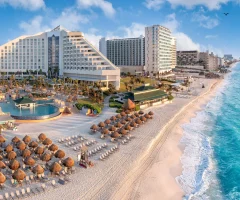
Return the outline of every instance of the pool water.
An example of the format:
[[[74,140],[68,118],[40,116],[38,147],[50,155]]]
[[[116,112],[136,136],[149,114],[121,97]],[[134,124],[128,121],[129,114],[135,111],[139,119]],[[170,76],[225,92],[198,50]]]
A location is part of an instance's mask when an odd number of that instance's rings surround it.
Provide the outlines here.
[[[59,109],[56,107],[52,105],[47,104],[43,105],[38,105],[34,108],[24,108],[20,109],[16,107],[15,106],[13,101],[12,103],[11,99],[9,103],[0,103],[0,106],[3,112],[8,113],[9,113],[14,116],[24,116],[29,117],[33,116],[34,117],[50,115],[54,114],[59,112]]]
[[[39,104],[43,104],[54,103],[54,100],[52,99],[48,100],[38,100],[36,101],[38,105]]]

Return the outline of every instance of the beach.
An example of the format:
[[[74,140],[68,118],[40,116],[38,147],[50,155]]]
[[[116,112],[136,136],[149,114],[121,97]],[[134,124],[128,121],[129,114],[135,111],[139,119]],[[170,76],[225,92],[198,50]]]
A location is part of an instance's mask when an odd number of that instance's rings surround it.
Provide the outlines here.
[[[195,113],[213,93],[217,85],[222,80],[196,79],[192,85],[197,95],[190,98],[176,97],[172,103],[149,108],[143,111],[148,113],[150,110],[154,112],[154,119],[139,127],[132,131],[133,138],[127,145],[120,145],[119,150],[104,161],[99,161],[99,154],[89,159],[94,163],[94,167],[86,169],[80,167],[76,165],[76,173],[70,176],[71,182],[53,189],[50,184],[47,183],[48,191],[27,199],[43,200],[41,199],[74,199],[72,200],[85,199],[159,199],[159,195],[163,199],[181,199],[183,193],[176,181],[175,177],[181,174],[181,167],[180,158],[183,147],[179,147],[179,143],[182,133],[180,125],[188,121]],[[67,156],[72,156],[77,163],[77,153],[70,148],[58,143],[58,139],[79,134],[89,139],[95,139],[98,144],[107,143],[110,149],[113,145],[108,138],[104,140],[100,139],[100,134],[90,134],[89,128],[93,123],[97,124],[102,121],[116,114],[114,109],[106,107],[103,111],[103,114],[95,118],[87,117],[82,114],[73,114],[69,116],[65,116],[55,120],[38,123],[19,124],[17,132],[8,131],[4,133],[5,138],[9,138],[16,135],[20,138],[27,134],[36,138],[39,133],[43,132],[59,146],[59,148],[64,150]],[[205,89],[201,86],[204,81]]]

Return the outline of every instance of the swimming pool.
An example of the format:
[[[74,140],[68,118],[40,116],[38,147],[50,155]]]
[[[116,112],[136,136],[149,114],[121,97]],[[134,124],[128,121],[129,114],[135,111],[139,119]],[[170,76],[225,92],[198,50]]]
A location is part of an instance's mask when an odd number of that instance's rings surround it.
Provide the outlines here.
[[[34,108],[24,108],[20,109],[15,106],[13,101],[11,99],[9,103],[0,103],[0,106],[3,112],[8,113],[10,113],[12,117],[16,119],[27,120],[38,120],[51,118],[59,115],[60,114],[59,109],[55,106],[49,104],[39,105],[38,105]]]

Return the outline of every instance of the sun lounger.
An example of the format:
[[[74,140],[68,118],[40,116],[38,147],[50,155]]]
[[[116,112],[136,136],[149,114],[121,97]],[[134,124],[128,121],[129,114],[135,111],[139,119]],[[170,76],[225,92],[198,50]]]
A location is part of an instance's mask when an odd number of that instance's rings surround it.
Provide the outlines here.
[[[24,188],[23,190],[22,188],[21,193],[21,195],[24,197],[27,195]]]
[[[74,174],[76,172],[76,168],[74,167],[72,167],[71,172]]]
[[[33,175],[30,175],[30,178],[31,182],[35,182],[35,179]]]
[[[54,188],[58,187],[58,184],[57,186],[55,179],[54,181],[53,179],[51,183]]]
[[[13,179],[11,179],[11,183],[13,187],[15,187],[19,184]]]
[[[6,199],[10,199],[10,197],[8,193],[6,193],[4,194],[5,198]]]
[[[3,195],[0,195],[0,200],[3,200],[4,199]]]
[[[16,197],[19,199],[21,195],[19,191],[20,190],[16,190]]]
[[[13,192],[11,192],[10,195],[12,199],[17,199],[17,198]]]
[[[28,196],[32,196],[30,195],[35,194],[29,187],[27,188],[26,189],[26,193]]]

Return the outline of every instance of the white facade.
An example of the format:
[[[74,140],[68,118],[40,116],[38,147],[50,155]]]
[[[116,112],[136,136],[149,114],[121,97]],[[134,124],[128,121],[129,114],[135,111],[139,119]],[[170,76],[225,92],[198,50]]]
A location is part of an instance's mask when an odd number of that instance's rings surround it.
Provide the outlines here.
[[[172,37],[171,43],[172,47],[172,68],[175,68],[177,65],[177,42],[175,37]]]
[[[107,57],[107,51],[106,42],[106,38],[101,38],[99,42],[99,50],[103,55]]]
[[[159,25],[153,25],[155,26],[147,27],[145,29],[145,60],[146,71],[153,74],[154,73],[160,73],[170,71],[172,70],[172,41],[171,32],[169,29]]]
[[[84,37],[83,32],[70,32],[59,26],[50,32],[46,32],[31,36],[22,36],[5,44],[0,47],[0,72],[25,72],[28,70],[41,70],[53,76],[68,77],[79,80],[83,80],[91,82],[105,82],[107,86],[110,83],[115,85],[117,90],[120,86],[120,70],[114,65],[89,42]]]

